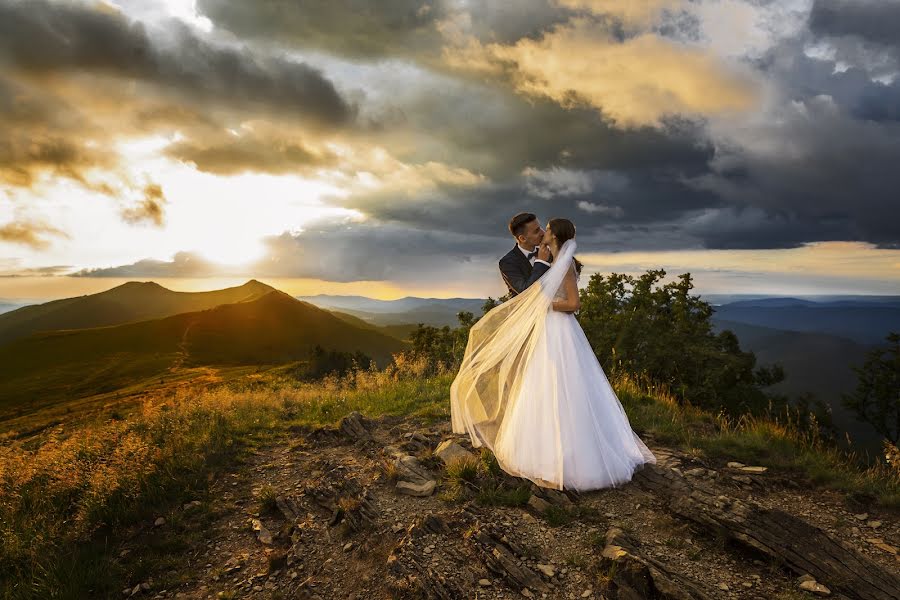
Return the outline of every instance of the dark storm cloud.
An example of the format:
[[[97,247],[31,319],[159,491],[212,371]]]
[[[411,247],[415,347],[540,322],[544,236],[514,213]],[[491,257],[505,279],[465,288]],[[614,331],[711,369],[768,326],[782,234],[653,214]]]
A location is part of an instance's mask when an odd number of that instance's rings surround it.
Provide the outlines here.
[[[752,219],[735,219],[733,223],[725,221],[711,221],[698,231],[714,247],[781,247],[819,240],[868,241],[883,247],[896,247],[900,242],[900,205],[896,201],[900,178],[896,166],[900,157],[900,124],[856,121],[811,101],[804,105],[805,113],[787,116],[779,131],[768,131],[786,147],[783,153],[763,155],[740,151],[734,159],[741,167],[738,175],[720,178],[715,186],[720,195],[736,207],[748,207]],[[802,153],[791,152],[789,148],[802,149]]]
[[[284,131],[333,129],[348,125],[356,111],[317,69],[273,55],[259,55],[244,48],[215,44],[174,19],[166,23],[165,31],[149,28],[110,9],[37,0],[0,3],[0,126],[5,131],[0,141],[0,184],[30,188],[45,174],[72,179],[91,191],[112,195],[133,187],[115,147],[115,140],[141,134],[181,131],[181,140],[167,150],[170,156],[195,163],[199,169],[217,173],[231,173],[251,169],[283,172],[324,159],[296,141],[245,135],[237,142],[225,129],[248,118],[271,119]],[[160,202],[146,198],[140,206],[123,208],[121,213],[126,222],[164,223]],[[90,171],[99,169],[113,176],[117,185],[97,181]]]
[[[441,3],[418,0],[391,0],[374,3],[363,0],[313,0],[301,2],[286,0],[270,0],[263,2],[244,2],[240,0],[198,0],[196,9],[218,25],[242,37],[271,40],[275,38],[299,47],[318,48],[349,56],[362,57],[409,54],[435,49],[438,37],[434,24],[445,15]]]
[[[667,170],[635,169],[631,171],[572,171],[572,175],[583,179],[585,185],[572,186],[566,192],[557,184],[551,197],[544,193],[548,180],[555,175],[534,172],[497,183],[473,186],[441,185],[422,193],[406,196],[390,191],[353,195],[332,200],[335,204],[356,209],[380,220],[428,230],[445,230],[501,239],[508,238],[507,223],[516,212],[533,212],[545,223],[550,217],[565,217],[574,221],[585,243],[584,250],[617,250],[623,238],[609,235],[610,230],[637,227],[643,231],[658,230],[660,225],[674,222],[696,212],[725,205],[715,193],[697,189]],[[631,239],[643,248],[663,240],[673,248],[696,247],[700,239],[689,235],[675,236],[670,233],[661,238]]]
[[[254,268],[270,277],[311,277],[343,282],[369,280],[418,281],[427,280],[433,282],[457,275],[463,276],[466,269],[470,269],[473,261],[481,263],[495,261],[494,253],[509,245],[503,236],[485,237],[453,227],[445,230],[413,229],[406,224],[386,221],[371,221],[363,223],[335,223],[311,227],[296,235],[286,233],[266,240],[267,258]]]
[[[360,0],[269,0],[265,2],[247,2],[240,0],[197,0],[197,10],[217,25],[241,37],[267,41],[276,40],[297,48],[317,49],[356,59],[378,60],[387,57],[426,59],[436,58],[459,18],[463,27],[481,40],[505,43],[515,41],[523,37],[535,37],[554,25],[565,21],[573,12],[549,0],[519,0],[515,2],[472,2],[465,5],[465,11],[456,3],[443,0],[390,0],[375,2]]]
[[[158,92],[175,93],[187,99],[249,109],[270,109],[286,115],[297,115],[325,124],[344,123],[352,117],[353,110],[336,91],[332,83],[317,70],[305,64],[272,57],[257,56],[241,49],[215,45],[173,19],[166,31],[173,40],[167,45],[150,36],[142,23],[129,21],[124,15],[75,4],[59,4],[42,0],[12,1],[0,6],[0,55],[6,67],[32,77],[80,72],[111,76],[152,84]]]
[[[838,36],[855,36],[873,42],[900,50],[900,2],[893,0],[815,0],[810,14],[809,23],[811,31],[817,35]]]
[[[640,127],[626,131],[616,128],[595,109],[580,107],[564,108],[546,98],[526,98],[509,90],[468,82],[441,80],[435,83],[423,83],[421,89],[410,91],[389,105],[398,116],[394,122],[384,118],[384,126],[390,130],[425,134],[416,145],[399,145],[398,159],[419,164],[439,157],[444,161],[501,180],[518,176],[523,169],[559,166],[576,169],[651,169],[662,167],[687,174],[698,174],[708,170],[707,164],[714,151],[700,123],[672,121],[667,127]]]
[[[803,54],[804,39],[785,40],[771,49],[762,62],[782,101],[770,109],[767,121],[732,131],[721,125],[716,133],[722,138],[711,166],[714,173],[693,179],[699,189],[707,189],[723,200],[718,208],[686,215],[680,222],[686,232],[701,239],[708,248],[773,248],[797,246],[805,242],[832,240],[870,242],[886,248],[900,245],[900,205],[895,201],[900,184],[900,125],[892,99],[897,97],[896,83],[887,85],[872,81],[864,69],[835,70],[835,60],[811,58]]]

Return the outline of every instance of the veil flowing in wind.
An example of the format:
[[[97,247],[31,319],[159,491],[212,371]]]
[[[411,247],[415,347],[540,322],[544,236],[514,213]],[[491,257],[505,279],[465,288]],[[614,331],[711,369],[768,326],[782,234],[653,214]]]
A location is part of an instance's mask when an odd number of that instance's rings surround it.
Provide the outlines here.
[[[575,239],[568,239],[562,246],[550,269],[536,282],[519,294],[489,311],[471,328],[463,360],[450,389],[452,432],[457,433],[468,433],[473,447],[486,446],[493,451],[496,437],[505,413],[510,410],[510,402],[518,398],[524,371],[531,359],[537,342],[544,330],[553,299],[572,263],[576,247]]]

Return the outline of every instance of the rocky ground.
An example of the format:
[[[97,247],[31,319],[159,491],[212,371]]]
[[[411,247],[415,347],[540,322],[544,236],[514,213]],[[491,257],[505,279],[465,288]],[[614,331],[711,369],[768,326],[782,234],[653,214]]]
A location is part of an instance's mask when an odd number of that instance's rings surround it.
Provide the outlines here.
[[[900,520],[869,505],[810,488],[804,482],[752,465],[706,461],[648,442],[659,463],[642,469],[631,482],[619,488],[582,493],[549,491],[490,468],[490,456],[470,447],[467,437],[451,434],[448,422],[431,426],[398,416],[371,420],[353,414],[335,428],[301,429],[255,454],[250,464],[214,483],[210,500],[198,499],[134,532],[120,552],[125,566],[153,541],[193,530],[195,543],[169,568],[123,590],[122,597],[169,598],[283,598],[350,599],[413,598],[707,598],[788,599],[814,597],[900,599]],[[517,492],[489,494],[497,487]],[[502,505],[485,504],[492,497]]]

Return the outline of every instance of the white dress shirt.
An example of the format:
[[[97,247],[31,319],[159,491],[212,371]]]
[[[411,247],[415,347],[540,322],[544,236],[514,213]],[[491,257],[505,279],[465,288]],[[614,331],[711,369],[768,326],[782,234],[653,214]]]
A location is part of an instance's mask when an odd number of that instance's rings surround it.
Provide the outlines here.
[[[547,267],[551,266],[549,262],[539,259],[538,260],[536,255],[529,259],[530,264],[533,266],[535,262],[539,262],[549,266]],[[527,258],[531,251],[523,248],[517,244],[517,246],[523,253]],[[533,251],[537,251],[540,246],[535,246]]]

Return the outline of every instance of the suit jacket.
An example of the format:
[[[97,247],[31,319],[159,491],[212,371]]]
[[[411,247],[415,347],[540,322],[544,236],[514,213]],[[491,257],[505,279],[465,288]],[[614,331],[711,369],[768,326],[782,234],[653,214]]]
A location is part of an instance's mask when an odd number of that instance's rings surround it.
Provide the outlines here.
[[[499,262],[500,272],[512,296],[519,294],[540,278],[550,267],[545,264],[536,262],[533,267],[516,244]]]

